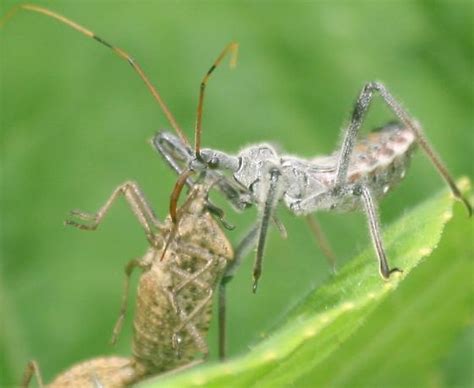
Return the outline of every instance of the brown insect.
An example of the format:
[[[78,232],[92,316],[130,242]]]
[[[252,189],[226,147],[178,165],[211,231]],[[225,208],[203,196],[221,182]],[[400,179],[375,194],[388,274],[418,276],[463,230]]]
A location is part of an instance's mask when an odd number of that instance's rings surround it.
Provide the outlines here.
[[[162,223],[158,221],[149,205],[136,183],[127,182],[117,188],[102,208],[95,215],[77,211],[70,212],[81,221],[67,220],[66,224],[87,230],[95,230],[119,195],[123,195],[145,231],[151,245],[142,258],[131,260],[125,268],[126,277],[124,294],[118,320],[113,331],[112,343],[116,341],[122,326],[128,305],[129,279],[135,266],[144,270],[140,278],[137,293],[137,303],[134,321],[133,354],[131,358],[115,357],[102,357],[80,363],[60,375],[51,383],[51,387],[68,386],[105,386],[122,387],[135,383],[145,377],[194,365],[204,359],[208,353],[206,338],[210,323],[214,290],[224,271],[233,258],[233,250],[225,235],[206,207],[208,188],[199,184],[195,185],[180,208],[174,211],[174,219],[170,216]],[[37,364],[30,361],[22,385],[27,386],[34,373],[42,386],[42,381]],[[183,183],[176,184],[175,192],[181,191]]]

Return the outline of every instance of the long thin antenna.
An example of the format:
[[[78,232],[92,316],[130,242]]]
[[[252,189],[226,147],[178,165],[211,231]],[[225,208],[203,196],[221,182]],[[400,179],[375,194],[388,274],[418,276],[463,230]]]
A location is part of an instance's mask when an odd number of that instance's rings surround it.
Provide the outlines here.
[[[203,107],[205,90],[208,81],[211,75],[223,59],[228,53],[231,53],[230,65],[231,69],[235,67],[237,62],[238,48],[238,44],[235,42],[231,42],[225,47],[201,81],[200,88],[196,119],[195,132],[195,156],[199,158],[200,154],[201,144],[202,120]]]
[[[45,8],[31,4],[21,4],[14,7],[7,12],[3,18],[0,18],[0,28],[20,10],[32,11],[52,18],[93,39],[112,50],[117,56],[129,63],[138,74],[160,106],[167,119],[171,126],[176,132],[180,138],[185,144],[189,145],[189,141],[180,127],[169,109],[154,86],[146,75],[141,67],[128,53],[121,49],[112,45],[91,31],[69,19],[46,8]]]

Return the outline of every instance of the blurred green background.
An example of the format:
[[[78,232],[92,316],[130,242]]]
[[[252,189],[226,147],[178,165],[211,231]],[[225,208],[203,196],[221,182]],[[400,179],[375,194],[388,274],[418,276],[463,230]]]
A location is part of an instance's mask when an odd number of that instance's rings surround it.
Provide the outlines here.
[[[140,227],[123,201],[117,204],[95,234],[62,226],[69,209],[97,210],[117,185],[131,178],[139,183],[161,217],[166,216],[169,193],[176,179],[147,142],[157,130],[170,127],[136,73],[101,45],[42,15],[19,12],[0,32],[1,113],[0,319],[0,386],[17,382],[28,359],[38,359],[46,381],[74,362],[93,356],[131,351],[131,313],[116,350],[107,345],[119,306],[125,262],[144,253],[147,244]],[[222,65],[209,84],[204,117],[203,145],[233,152],[254,141],[274,141],[287,152],[308,156],[330,152],[337,146],[341,128],[363,83],[375,79],[383,81],[425,126],[428,136],[455,175],[474,175],[473,99],[473,4],[467,2],[237,2],[36,1],[94,30],[100,36],[133,54],[158,88],[182,127],[192,137],[199,81],[223,47],[232,39],[241,43],[238,67],[232,71]],[[278,211],[289,232],[285,241],[273,230],[268,244],[264,273],[257,296],[251,293],[251,257],[244,263],[229,291],[229,351],[232,356],[246,351],[310,288],[329,277],[328,267],[304,221],[282,209]],[[444,185],[428,162],[420,154],[415,157],[406,181],[380,205],[384,224]],[[359,214],[339,215],[323,214],[319,217],[342,264],[369,242],[364,218]],[[228,219],[239,227],[228,236],[236,242],[255,220],[255,210],[239,215],[228,209]],[[366,129],[393,119],[391,113],[377,100],[368,118]],[[453,347],[461,358],[472,357],[472,334],[467,333]],[[1,1],[1,14],[17,2]],[[210,337],[214,356],[217,332],[214,327]]]

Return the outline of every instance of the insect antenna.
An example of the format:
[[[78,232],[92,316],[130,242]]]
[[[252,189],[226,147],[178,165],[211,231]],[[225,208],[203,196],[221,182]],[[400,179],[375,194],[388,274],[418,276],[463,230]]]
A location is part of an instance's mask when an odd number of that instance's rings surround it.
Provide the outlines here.
[[[31,4],[22,4],[15,6],[7,12],[3,18],[0,18],[0,28],[20,10],[30,11],[44,15],[54,19],[64,24],[88,37],[93,39],[112,50],[117,56],[129,63],[145,84],[152,95],[159,105],[171,126],[176,132],[180,138],[185,144],[189,145],[189,141],[175,119],[173,115],[158,92],[149,79],[139,64],[124,50],[111,44],[83,26],[65,17],[46,8]]]
[[[208,71],[203,78],[201,82],[200,87],[199,97],[197,109],[195,129],[195,154],[196,158],[200,158],[201,143],[202,121],[203,106],[204,100],[205,89],[208,81],[210,77],[214,71],[226,55],[229,53],[231,54],[230,64],[230,68],[234,68],[237,62],[238,48],[238,44],[235,42],[231,42],[225,47]]]

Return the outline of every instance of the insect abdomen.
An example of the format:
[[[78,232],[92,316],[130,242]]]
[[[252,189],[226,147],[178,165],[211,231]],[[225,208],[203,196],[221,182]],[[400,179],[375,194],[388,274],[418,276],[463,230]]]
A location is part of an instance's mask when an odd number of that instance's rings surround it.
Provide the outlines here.
[[[347,179],[349,184],[363,183],[370,188],[374,196],[379,197],[384,195],[402,179],[403,179],[410,162],[411,156],[416,144],[416,139],[413,132],[399,124],[390,124],[374,131],[355,145],[353,154],[351,161]]]
[[[171,290],[172,284],[171,273],[167,270],[163,270],[161,263],[155,263],[150,269],[142,274],[139,281],[137,296],[137,302],[134,325],[133,353],[136,360],[144,365],[150,374],[159,373],[166,370],[170,370],[188,361],[178,358],[172,344],[173,330],[179,323],[179,318],[171,303],[170,299],[166,292],[167,289]]]

